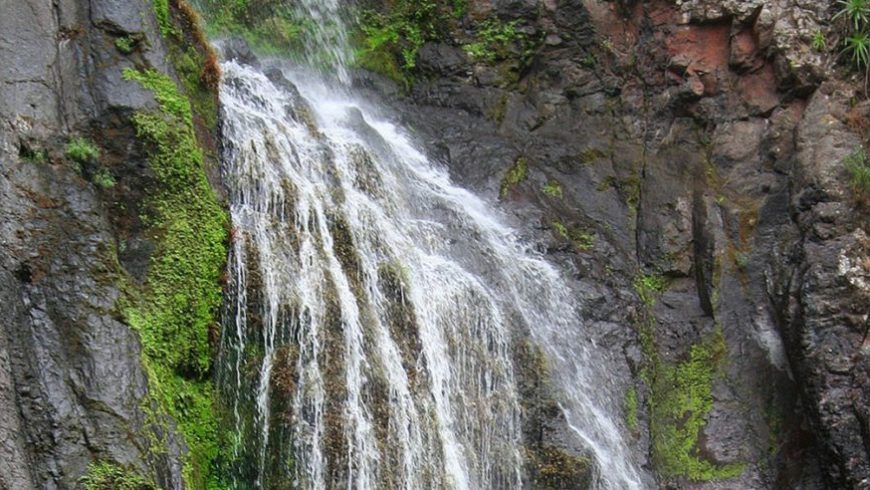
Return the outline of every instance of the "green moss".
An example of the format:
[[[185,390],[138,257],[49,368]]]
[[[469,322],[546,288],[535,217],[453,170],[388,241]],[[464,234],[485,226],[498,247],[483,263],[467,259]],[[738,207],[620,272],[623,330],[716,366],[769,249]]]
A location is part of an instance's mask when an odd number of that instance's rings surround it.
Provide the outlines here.
[[[542,189],[545,194],[552,197],[560,199],[563,197],[563,193],[561,185],[558,181],[554,180],[550,180]]]
[[[508,171],[501,183],[500,196],[502,199],[506,198],[510,190],[526,180],[528,176],[528,167],[527,160],[523,157],[519,157],[514,164]]]
[[[582,152],[578,156],[579,163],[583,166],[589,165],[600,159],[606,158],[608,156],[600,150],[592,148],[588,148]]]
[[[162,112],[168,116],[176,119],[183,124],[192,120],[192,115],[190,103],[186,97],[179,92],[175,83],[171,78],[156,70],[137,71],[130,69],[126,69],[123,75],[125,80],[131,80],[139,82],[143,87],[151,91],[160,106]]]
[[[596,240],[596,236],[592,232],[576,227],[572,227],[569,232],[569,237],[575,248],[581,251],[587,251],[594,247]]]
[[[722,465],[717,465],[704,458],[699,451],[698,442],[707,417],[713,406],[712,384],[721,373],[726,353],[726,344],[720,328],[713,337],[692,347],[686,360],[674,365],[667,364],[655,356],[650,403],[650,431],[652,442],[652,458],[660,473],[671,476],[681,476],[696,481],[722,480],[736,477],[743,472],[745,465],[741,463]]]
[[[216,98],[212,92],[203,86],[202,79],[203,65],[205,61],[196,49],[191,47],[185,50],[178,48],[173,49],[172,58],[176,73],[184,88],[185,95],[197,115],[201,117],[207,128],[212,129],[216,128],[218,111]]]
[[[100,149],[91,141],[84,138],[75,138],[66,144],[65,154],[69,159],[76,163],[81,164],[93,163],[99,159],[100,155]]]
[[[592,466],[587,458],[572,455],[561,449],[550,446],[541,446],[537,445],[526,449],[526,458],[531,480],[534,488],[545,490],[555,490],[579,488],[590,488],[592,481]]]
[[[192,115],[210,131],[215,131],[218,111],[217,100],[217,87],[220,77],[220,70],[216,55],[208,42],[202,29],[199,16],[186,0],[176,0],[170,5],[169,0],[153,0],[154,8],[168,52],[167,57],[183,86],[183,93],[178,93],[177,97],[184,100],[187,106],[192,108]],[[175,107],[183,107],[180,101],[175,103]],[[158,80],[149,83],[162,83]],[[163,94],[170,91],[158,91]],[[139,40],[130,38],[133,42]]]
[[[656,299],[667,287],[667,280],[663,276],[655,274],[641,274],[636,277],[633,284],[636,292],[643,302],[649,307],[655,303]]]
[[[216,327],[216,318],[222,295],[220,280],[225,262],[228,219],[206,177],[202,154],[194,134],[190,104],[169,77],[154,70],[140,72],[127,68],[123,78],[136,81],[153,92],[160,107],[159,111],[137,113],[132,117],[138,136],[148,147],[149,164],[155,181],[148,195],[143,218],[157,244],[144,286],[130,291],[122,312],[129,323],[138,331],[142,341],[144,365],[149,376],[149,393],[158,413],[166,413],[174,419],[190,450],[185,462],[184,475],[189,489],[218,488],[222,448],[226,442],[216,414],[214,391],[210,377],[212,358],[208,332]]]
[[[633,386],[630,386],[628,390],[626,391],[623,404],[626,424],[631,431],[635,431],[638,426],[638,411],[639,405],[637,389]]]
[[[463,16],[467,7],[465,0],[396,0],[389,4],[388,8],[383,10],[365,9],[358,13],[354,43],[357,47],[355,55],[356,61],[362,67],[385,75],[408,87],[413,79],[419,51],[427,41],[443,41],[448,38],[456,19]]]
[[[557,220],[551,223],[553,231],[561,238],[565,240],[570,241],[574,248],[580,251],[585,251],[591,249],[594,245],[597,237],[592,233],[580,227],[574,226],[569,227]]]
[[[88,473],[80,479],[79,483],[83,486],[85,490],[157,490],[158,488],[154,483],[146,479],[134,470],[130,470],[109,462],[97,462],[91,464],[88,469]]]

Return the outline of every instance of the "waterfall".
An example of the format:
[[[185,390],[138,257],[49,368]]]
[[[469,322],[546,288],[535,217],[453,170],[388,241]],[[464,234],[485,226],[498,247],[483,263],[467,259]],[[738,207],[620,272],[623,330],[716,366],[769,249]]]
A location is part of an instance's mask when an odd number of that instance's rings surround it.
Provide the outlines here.
[[[522,241],[484,201],[452,183],[445,169],[427,158],[405,131],[347,89],[346,49],[332,49],[338,80],[275,59],[259,69],[227,60],[222,65],[223,173],[229,189],[233,225],[228,294],[217,379],[234,424],[233,473],[235,488],[493,489],[530,487],[528,459],[536,457],[524,432],[525,412],[521,378],[533,370],[549,379],[572,443],[593,460],[593,487],[607,489],[641,488],[643,484],[618,426],[619,407],[607,382],[607,356],[590,345],[581,306],[561,273]],[[336,0],[299,2],[309,15],[338,17]],[[546,366],[528,366],[520,351],[537,352]],[[347,43],[343,29],[340,35],[319,35],[318,43]]]

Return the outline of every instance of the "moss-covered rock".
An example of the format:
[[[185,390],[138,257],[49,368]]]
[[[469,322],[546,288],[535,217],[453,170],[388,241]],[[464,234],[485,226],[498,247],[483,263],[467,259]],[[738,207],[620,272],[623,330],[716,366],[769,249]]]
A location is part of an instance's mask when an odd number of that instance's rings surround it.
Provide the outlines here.
[[[170,77],[154,70],[138,71],[128,69],[123,75],[152,91],[159,104],[159,111],[139,112],[132,117],[138,135],[147,147],[150,169],[154,176],[154,187],[148,191],[144,208],[144,220],[157,244],[145,282],[141,287],[130,285],[123,309],[124,318],[139,332],[143,346],[143,363],[149,376],[150,401],[152,409],[173,417],[189,449],[185,462],[185,480],[190,488],[209,488],[219,484],[221,449],[225,443],[224,430],[219,423],[213,385],[210,378],[212,367],[212,350],[210,338],[217,329],[217,316],[222,298],[221,278],[227,254],[228,217],[207,179],[202,153],[195,136],[190,103]]]

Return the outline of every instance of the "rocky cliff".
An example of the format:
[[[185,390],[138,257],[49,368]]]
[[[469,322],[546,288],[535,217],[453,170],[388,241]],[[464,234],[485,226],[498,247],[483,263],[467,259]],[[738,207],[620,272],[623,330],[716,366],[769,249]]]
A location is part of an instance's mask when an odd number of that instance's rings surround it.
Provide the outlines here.
[[[181,412],[160,383],[172,383],[173,397],[198,389],[201,397],[185,400],[187,410],[212,410],[209,400],[207,322],[211,322],[220,299],[219,276],[226,230],[215,193],[205,183],[206,171],[199,147],[209,151],[207,118],[216,119],[214,93],[198,80],[208,48],[190,37],[196,18],[177,3],[135,1],[4,1],[0,21],[0,179],[0,289],[4,313],[0,331],[0,431],[3,449],[0,465],[0,489],[97,488],[153,488],[203,487],[209,459],[201,448],[209,433],[189,438],[190,417],[172,417]],[[183,243],[191,254],[210,246],[213,257],[199,262],[196,274],[209,292],[174,296],[187,303],[173,310],[163,299],[170,272],[165,257],[177,249],[173,227],[188,226],[199,244]],[[171,310],[179,324],[190,320],[192,336],[207,339],[197,347],[207,360],[196,370],[164,365],[155,350],[162,341],[184,350],[186,340],[172,332],[158,332],[149,321],[156,307]],[[194,84],[176,86],[173,66],[185,67],[179,52],[186,53],[195,72]],[[164,157],[166,143],[188,154],[173,159]],[[199,182],[196,197],[172,187]],[[175,95],[175,106],[187,114],[167,112],[167,98]],[[173,265],[182,275],[186,262],[175,260]],[[188,102],[181,92],[194,99],[194,119]],[[209,222],[194,207],[213,213]],[[190,75],[178,69],[180,83]],[[211,319],[193,322],[195,314]]]

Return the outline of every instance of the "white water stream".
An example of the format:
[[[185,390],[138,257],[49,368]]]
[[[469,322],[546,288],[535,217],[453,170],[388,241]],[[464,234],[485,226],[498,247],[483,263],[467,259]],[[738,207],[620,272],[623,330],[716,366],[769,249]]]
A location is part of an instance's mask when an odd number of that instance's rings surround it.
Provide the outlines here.
[[[574,444],[587,450],[595,465],[594,487],[605,489],[635,489],[643,485],[617,423],[622,414],[599,354],[584,333],[581,307],[558,270],[524,244],[484,201],[451,183],[445,168],[428,160],[409,136],[346,89],[347,71],[340,62],[336,82],[287,65],[280,66],[283,77],[230,61],[223,63],[223,171],[229,187],[234,236],[230,266],[232,294],[224,327],[219,381],[233,409],[238,465],[237,488],[273,488],[278,474],[286,473],[297,488],[410,489],[434,488],[473,489],[521,488],[530,484],[524,469],[527,445],[522,432],[522,402],[518,384],[517,343],[528,336],[543,354]],[[300,2],[312,16],[336,15],[335,0]]]

